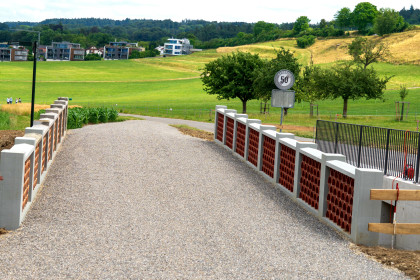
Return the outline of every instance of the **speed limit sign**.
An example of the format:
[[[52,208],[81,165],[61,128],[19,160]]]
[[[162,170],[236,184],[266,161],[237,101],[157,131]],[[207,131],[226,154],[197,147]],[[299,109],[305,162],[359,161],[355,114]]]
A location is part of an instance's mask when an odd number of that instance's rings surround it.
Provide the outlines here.
[[[291,88],[294,84],[295,80],[294,74],[291,71],[283,69],[283,70],[278,71],[275,75],[274,80],[275,85],[280,89],[283,90],[287,90]]]

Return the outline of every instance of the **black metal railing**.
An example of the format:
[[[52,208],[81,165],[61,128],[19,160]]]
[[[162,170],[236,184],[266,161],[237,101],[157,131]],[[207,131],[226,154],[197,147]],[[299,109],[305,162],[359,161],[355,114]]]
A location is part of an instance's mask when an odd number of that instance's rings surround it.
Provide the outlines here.
[[[319,120],[318,119],[316,127],[316,142],[320,150],[327,153],[339,153],[345,155],[348,163],[360,168],[375,168],[383,171],[385,175],[399,177],[419,183],[420,147],[420,133],[416,132],[350,124]]]

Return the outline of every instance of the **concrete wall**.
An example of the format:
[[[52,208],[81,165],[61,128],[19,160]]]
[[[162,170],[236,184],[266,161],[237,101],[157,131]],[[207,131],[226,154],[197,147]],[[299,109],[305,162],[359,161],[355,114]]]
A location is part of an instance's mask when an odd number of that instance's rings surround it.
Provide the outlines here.
[[[34,122],[33,126],[25,129],[25,136],[15,138],[15,145],[10,149],[6,149],[1,152],[0,165],[0,174],[5,178],[0,183],[0,227],[9,230],[17,229],[23,221],[35,198],[47,173],[49,167],[66,133],[67,123],[68,98],[60,98],[51,105],[51,109],[47,109],[45,114],[41,114],[41,120]]]
[[[215,119],[215,142],[221,145],[245,162],[269,180],[286,195],[320,220],[346,236],[357,244],[372,246],[381,245],[389,245],[391,236],[368,231],[368,223],[386,222],[383,217],[389,215],[389,209],[383,202],[370,200],[370,189],[391,187],[390,179],[384,177],[380,170],[357,168],[345,162],[345,156],[340,154],[329,154],[319,151],[315,143],[297,141],[292,133],[278,133],[274,126],[262,125],[260,120],[250,119],[244,114],[237,114],[236,110],[230,110],[225,106],[216,106]],[[420,203],[412,202],[399,202],[397,208],[398,222],[419,222]],[[411,236],[397,235],[396,248],[415,250],[420,250],[420,236]],[[420,186],[400,180],[400,188],[416,189]]]

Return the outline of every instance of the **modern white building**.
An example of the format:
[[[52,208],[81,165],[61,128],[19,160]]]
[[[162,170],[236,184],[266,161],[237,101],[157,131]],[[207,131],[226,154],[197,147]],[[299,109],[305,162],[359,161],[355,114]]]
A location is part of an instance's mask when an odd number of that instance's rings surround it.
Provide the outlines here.
[[[178,39],[170,38],[172,39],[168,39],[168,42],[164,44],[164,55],[175,55],[173,56],[180,55],[184,55],[191,54],[191,50],[193,47],[188,39],[184,38],[185,39]]]

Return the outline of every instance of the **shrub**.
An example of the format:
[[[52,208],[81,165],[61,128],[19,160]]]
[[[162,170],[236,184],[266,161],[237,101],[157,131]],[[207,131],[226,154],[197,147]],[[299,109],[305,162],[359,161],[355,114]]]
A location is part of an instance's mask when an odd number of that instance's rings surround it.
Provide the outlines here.
[[[68,113],[68,129],[81,128],[85,124],[91,123],[92,124],[111,122],[116,121],[118,115],[118,111],[114,109],[102,108],[81,108],[78,107],[74,108],[69,108]]]
[[[316,37],[312,35],[304,35],[304,36],[297,38],[297,43],[298,47],[303,48],[309,47],[310,46],[315,43],[315,41]]]

